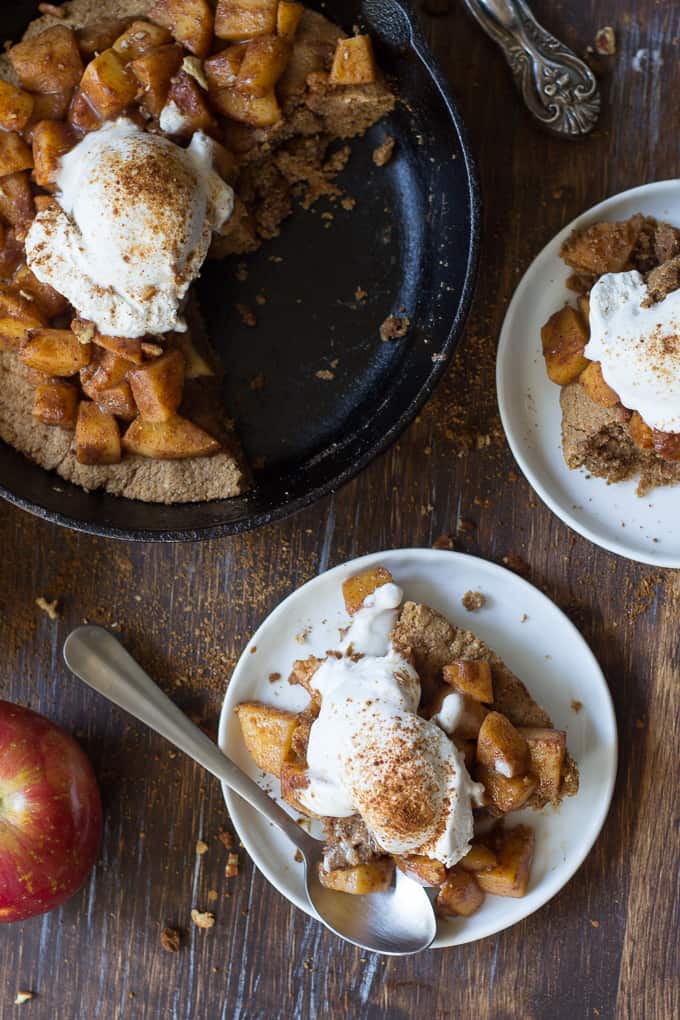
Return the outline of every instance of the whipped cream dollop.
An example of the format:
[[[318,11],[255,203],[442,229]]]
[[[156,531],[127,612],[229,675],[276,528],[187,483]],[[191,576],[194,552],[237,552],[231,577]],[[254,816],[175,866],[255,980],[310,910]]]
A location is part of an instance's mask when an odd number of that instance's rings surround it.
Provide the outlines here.
[[[590,291],[590,339],[585,349],[586,358],[600,362],[604,380],[613,388],[624,406],[639,413],[647,425],[664,432],[680,432],[680,290],[673,291],[658,303],[643,308],[643,302],[648,298],[648,290],[643,278],[637,271],[604,274]]]
[[[321,711],[312,725],[308,744],[309,786],[299,793],[302,803],[316,814],[343,817],[359,813],[379,845],[387,852],[397,854],[418,853],[452,866],[466,854],[473,834],[472,800],[479,800],[483,788],[471,780],[461,754],[442,728],[416,714],[422,690],[417,672],[394,646],[390,637],[398,616],[403,593],[393,582],[379,587],[356,613],[336,655],[329,655],[310,680],[321,696]]]
[[[27,262],[36,277],[65,296],[83,318],[92,320],[102,333],[130,337],[187,329],[180,315],[181,303],[192,281],[198,276],[214,232],[224,224],[233,211],[234,193],[213,168],[213,141],[202,132],[196,132],[187,150],[160,136],[146,133],[129,119],[120,118],[87,135],[61,161],[56,183],[56,203],[37,214],[26,237]]]

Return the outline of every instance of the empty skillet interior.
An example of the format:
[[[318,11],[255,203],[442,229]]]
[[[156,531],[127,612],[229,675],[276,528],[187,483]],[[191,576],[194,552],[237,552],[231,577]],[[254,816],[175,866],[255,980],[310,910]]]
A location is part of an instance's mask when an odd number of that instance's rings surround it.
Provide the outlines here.
[[[477,255],[477,186],[454,109],[437,87],[433,74],[414,55],[377,46],[379,63],[394,83],[401,99],[392,115],[352,144],[353,156],[337,183],[357,204],[351,210],[322,199],[309,211],[296,209],[278,236],[252,255],[206,264],[197,289],[210,336],[226,367],[224,396],[251,464],[265,465],[255,472],[255,489],[247,495],[229,500],[164,506],[85,492],[36,466],[0,442],[0,491],[19,506],[68,526],[114,537],[144,540],[194,539],[244,530],[286,516],[347,481],[407,425],[432,390],[460,334],[471,295]],[[18,38],[37,8],[30,0],[0,11],[2,38]],[[407,315],[412,325],[404,339],[381,342],[378,328],[388,314]],[[361,19],[359,2],[335,0],[330,16],[348,30]],[[374,165],[371,152],[388,134],[398,140],[393,159],[382,169]],[[257,327],[245,326],[236,304],[248,305],[257,315]]]

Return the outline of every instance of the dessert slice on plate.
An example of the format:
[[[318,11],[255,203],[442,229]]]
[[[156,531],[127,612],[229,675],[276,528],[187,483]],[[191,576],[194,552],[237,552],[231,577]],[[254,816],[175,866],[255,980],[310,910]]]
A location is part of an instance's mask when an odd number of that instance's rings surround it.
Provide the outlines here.
[[[320,880],[331,888],[358,895],[387,889],[397,866],[427,886],[438,887],[437,906],[440,916],[469,916],[480,907],[487,893],[521,898],[528,890],[535,835],[529,825],[506,826],[506,817],[523,807],[541,808],[578,792],[578,768],[566,749],[566,733],[556,729],[523,684],[479,638],[450,624],[443,616],[427,606],[402,601],[402,593],[385,567],[377,567],[349,579],[342,588],[350,623],[337,647],[323,658],[311,657],[295,663],[289,680],[309,693],[309,707],[295,714],[261,702],[242,702],[236,710],[246,746],[258,767],[280,779],[283,799],[302,815],[322,820],[326,844]]]

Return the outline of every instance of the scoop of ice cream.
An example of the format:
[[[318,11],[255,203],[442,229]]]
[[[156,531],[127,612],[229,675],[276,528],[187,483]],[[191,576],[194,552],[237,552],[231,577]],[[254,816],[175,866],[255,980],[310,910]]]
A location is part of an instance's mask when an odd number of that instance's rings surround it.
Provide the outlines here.
[[[187,150],[160,136],[148,134],[124,117],[85,136],[79,144],[62,158],[57,179],[56,203],[36,216],[26,238],[27,261],[34,274],[66,297],[82,317],[92,320],[102,333],[130,337],[186,329],[180,315],[181,302],[193,280],[198,276],[215,230],[222,226],[233,210],[233,191],[213,169],[212,140],[198,131]]]

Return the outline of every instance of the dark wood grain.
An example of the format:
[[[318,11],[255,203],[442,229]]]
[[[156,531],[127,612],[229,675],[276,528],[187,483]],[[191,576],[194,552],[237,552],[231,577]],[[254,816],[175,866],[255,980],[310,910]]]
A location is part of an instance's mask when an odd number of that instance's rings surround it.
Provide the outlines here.
[[[505,307],[522,272],[542,245],[572,217],[609,194],[640,183],[678,174],[678,150],[672,115],[680,88],[680,8],[651,0],[631,4],[555,3],[540,0],[535,11],[553,31],[582,52],[605,19],[617,29],[618,50],[603,81],[604,111],[597,133],[583,143],[563,143],[540,133],[521,106],[501,57],[456,3],[447,16],[424,18],[431,41],[454,86],[480,166],[485,201],[484,252],[476,298],[464,343],[443,385],[399,443],[341,492],[285,523],[234,539],[174,547],[123,545],[66,532],[4,505],[0,507],[0,696],[29,704],[77,733],[95,763],[107,806],[102,858],[85,890],[58,912],[0,931],[0,1018],[28,1015],[35,1020],[155,1019],[214,1020],[337,1017],[400,1020],[413,1017],[542,1018],[618,1017],[667,1019],[680,1015],[678,984],[678,630],[680,582],[676,573],[637,566],[597,549],[568,530],[538,501],[515,467],[499,427],[494,388],[495,345]],[[454,535],[457,548],[498,561],[511,552],[528,564],[530,578],[569,613],[595,651],[608,677],[618,716],[622,757],[613,807],[598,843],[577,875],[549,905],[517,926],[478,944],[401,961],[383,959],[345,946],[282,899],[242,856],[239,878],[224,878],[225,851],[215,836],[228,823],[218,786],[160,741],[89,693],[66,674],[59,655],[66,632],[84,618],[117,627],[131,649],[186,710],[214,726],[225,685],[250,632],[287,593],[327,566],[381,548],[431,544],[442,532]],[[177,955],[161,950],[158,933],[164,924],[182,927],[185,943]],[[218,923],[202,932],[189,922],[192,906],[214,910]],[[59,599],[61,618],[54,624],[34,604],[37,595]],[[36,999],[19,1008],[11,1004],[18,988],[35,991]],[[205,856],[194,853],[199,836],[210,845]]]

